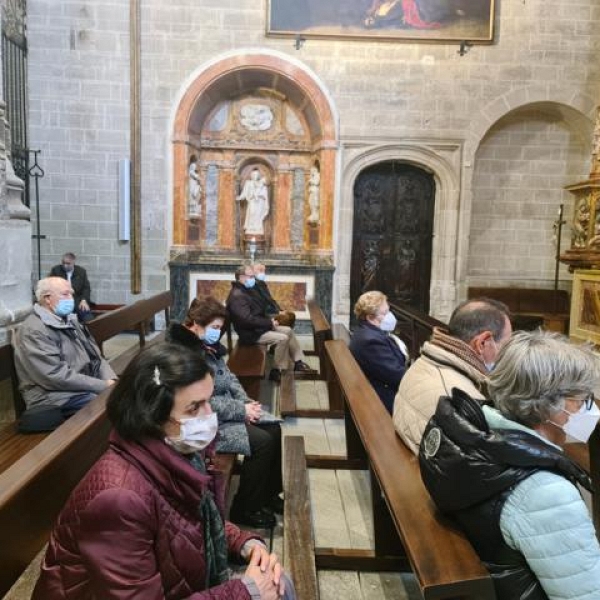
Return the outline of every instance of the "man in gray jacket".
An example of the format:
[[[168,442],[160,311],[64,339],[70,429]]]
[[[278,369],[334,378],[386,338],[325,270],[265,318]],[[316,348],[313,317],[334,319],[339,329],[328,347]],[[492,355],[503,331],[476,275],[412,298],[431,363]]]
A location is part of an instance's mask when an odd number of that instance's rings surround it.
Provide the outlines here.
[[[102,356],[96,343],[73,312],[73,291],[68,281],[58,277],[49,277],[39,281],[36,290],[37,303],[33,306],[33,311],[18,329],[13,342],[16,368],[20,384],[20,390],[27,407],[26,415],[32,408],[47,407],[58,407],[65,418],[70,416],[106,388],[114,383],[115,373]]]

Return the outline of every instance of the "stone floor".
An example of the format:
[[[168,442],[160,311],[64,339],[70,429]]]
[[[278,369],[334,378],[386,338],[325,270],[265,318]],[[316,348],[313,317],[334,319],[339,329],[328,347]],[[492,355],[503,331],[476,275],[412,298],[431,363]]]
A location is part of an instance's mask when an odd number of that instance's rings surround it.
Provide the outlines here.
[[[315,543],[319,546],[368,549],[373,547],[372,521],[370,512],[368,472],[358,471],[339,471],[310,469],[309,476]],[[409,574],[319,571],[320,600],[383,600],[387,599],[404,600],[419,600],[421,596],[413,576]],[[343,454],[345,450],[344,428],[342,420],[306,419],[287,419],[283,425],[284,435],[304,435],[306,452],[313,454]],[[302,408],[327,407],[327,390],[323,381],[297,381],[297,402]],[[24,600],[29,598],[39,570],[40,555],[10,592],[5,596],[4,600]],[[105,349],[108,356],[113,356],[136,342],[135,336],[124,335],[108,343]],[[276,392],[268,385],[264,385],[261,394],[261,401],[276,410]],[[282,546],[282,531],[280,523],[274,530],[273,549],[281,555]],[[302,345],[306,348],[313,346],[310,336],[300,336]],[[315,358],[309,356],[307,361],[316,367]]]

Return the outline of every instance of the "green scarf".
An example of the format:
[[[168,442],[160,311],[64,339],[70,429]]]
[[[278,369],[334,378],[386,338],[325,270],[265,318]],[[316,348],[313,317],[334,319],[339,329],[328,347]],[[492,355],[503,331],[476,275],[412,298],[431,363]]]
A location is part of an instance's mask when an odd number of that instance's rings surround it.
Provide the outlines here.
[[[207,490],[202,497],[198,508],[199,516],[204,528],[206,567],[206,589],[223,583],[229,580],[230,575],[227,557],[227,546],[224,523],[213,496],[212,492]],[[199,454],[195,453],[191,459],[191,465],[206,476],[206,467],[202,458]]]

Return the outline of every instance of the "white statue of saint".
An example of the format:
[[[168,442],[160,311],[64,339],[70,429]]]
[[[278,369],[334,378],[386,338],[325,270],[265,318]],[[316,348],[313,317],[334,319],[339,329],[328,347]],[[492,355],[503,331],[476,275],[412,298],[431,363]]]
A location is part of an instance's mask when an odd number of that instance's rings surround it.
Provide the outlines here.
[[[245,181],[241,194],[237,197],[237,201],[244,200],[247,202],[245,218],[243,228],[246,235],[264,235],[264,221],[269,213],[269,206],[268,187],[265,179],[256,167],[251,172],[250,177]]]
[[[308,221],[311,224],[315,224],[319,223],[320,215],[319,216],[320,200],[320,173],[318,168],[316,165],[311,167],[308,185],[308,202],[310,210]]]
[[[201,216],[201,211],[200,198],[202,189],[198,172],[196,158],[193,156],[190,162],[188,173],[188,183],[189,187],[188,192],[188,216],[191,218],[197,218]]]

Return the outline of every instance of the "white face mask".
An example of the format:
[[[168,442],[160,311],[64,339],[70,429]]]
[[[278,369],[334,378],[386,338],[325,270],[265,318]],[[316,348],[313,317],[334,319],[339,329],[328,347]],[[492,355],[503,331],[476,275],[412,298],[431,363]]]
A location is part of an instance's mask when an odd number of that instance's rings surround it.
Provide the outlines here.
[[[600,411],[595,402],[594,402],[589,410],[584,403],[578,413],[570,413],[565,410],[566,413],[569,414],[569,419],[562,427],[563,431],[568,435],[581,442],[587,443],[589,438],[595,429],[597,424],[600,419]]]
[[[390,332],[394,331],[397,323],[397,321],[395,317],[390,310],[383,318],[379,326],[382,331]]]
[[[216,436],[218,428],[218,421],[216,413],[177,421],[180,426],[180,433],[179,437],[168,437],[164,440],[180,453],[187,454],[202,450],[208,446],[213,441]]]

